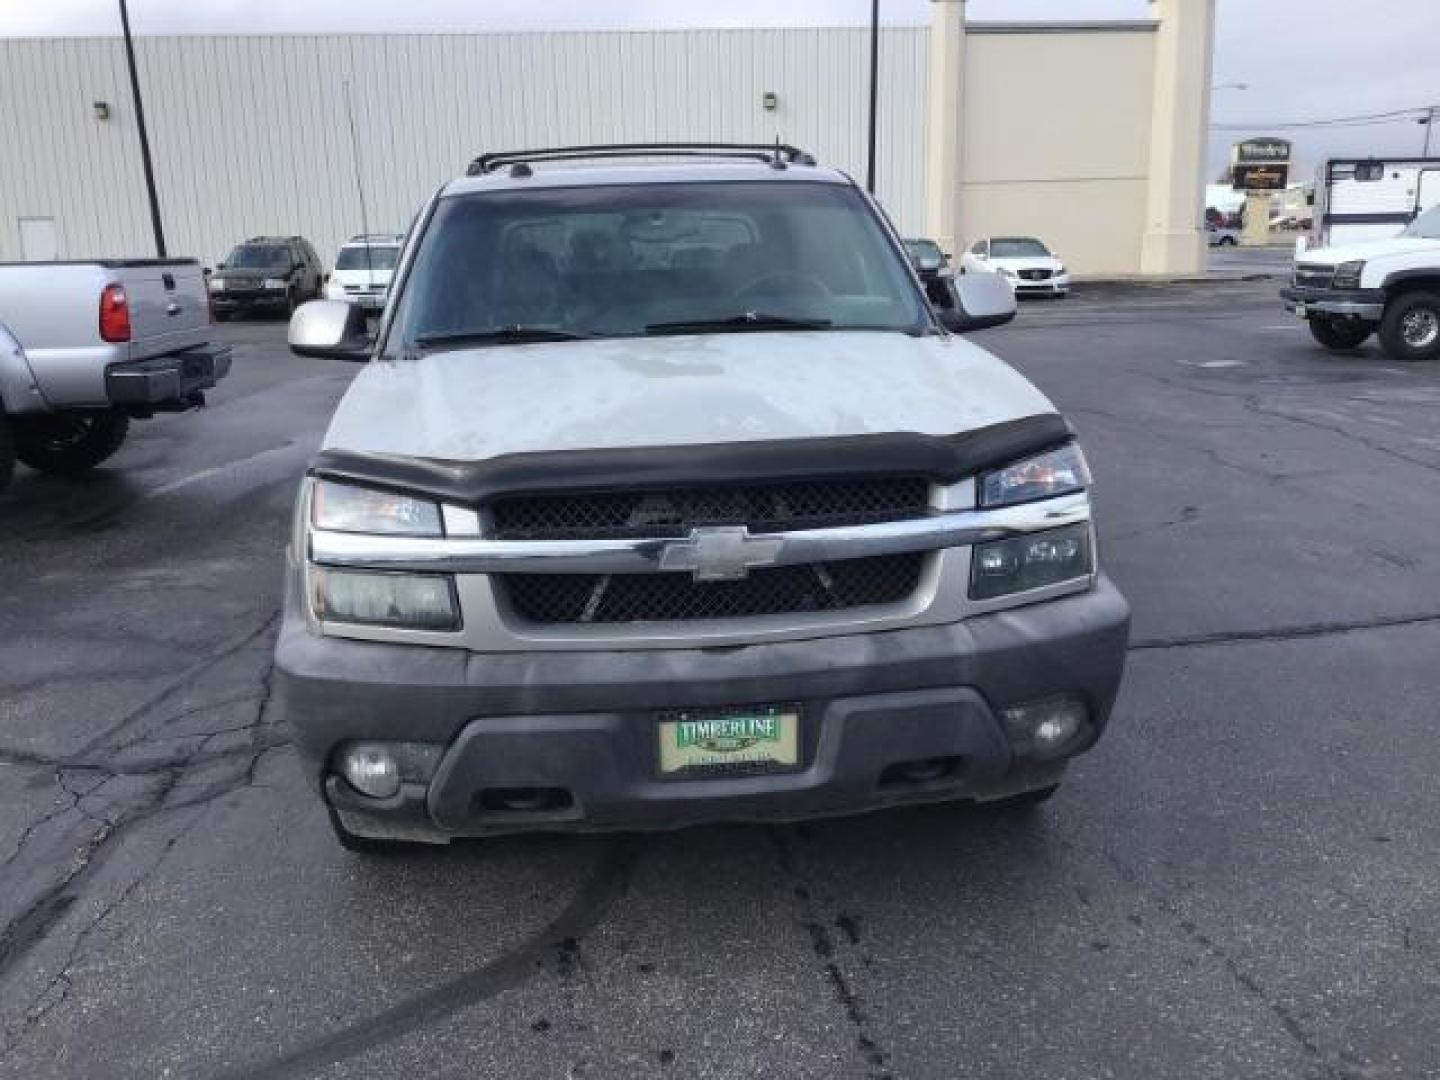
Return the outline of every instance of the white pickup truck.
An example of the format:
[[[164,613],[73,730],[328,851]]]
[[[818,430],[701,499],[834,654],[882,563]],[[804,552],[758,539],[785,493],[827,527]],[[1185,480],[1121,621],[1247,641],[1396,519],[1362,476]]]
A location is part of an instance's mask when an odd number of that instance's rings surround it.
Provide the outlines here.
[[[1356,348],[1377,331],[1384,351],[1395,361],[1420,361],[1440,358],[1440,205],[1421,213],[1398,237],[1314,249],[1298,254],[1292,284],[1280,292],[1290,311],[1307,320],[1312,334],[1320,344],[1337,351]]]
[[[41,472],[69,475],[87,470],[113,455],[123,443],[131,420],[203,405],[203,392],[229,373],[229,347],[214,347],[208,299],[201,269],[193,259],[0,264],[0,491],[8,484],[16,459]]]

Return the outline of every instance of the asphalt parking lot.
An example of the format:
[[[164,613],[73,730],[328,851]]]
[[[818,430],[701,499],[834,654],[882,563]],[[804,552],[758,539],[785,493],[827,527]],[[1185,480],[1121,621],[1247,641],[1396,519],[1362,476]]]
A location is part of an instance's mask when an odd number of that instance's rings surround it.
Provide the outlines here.
[[[1440,745],[1434,737],[1440,681],[1440,366],[1390,364],[1372,343],[1348,356],[1324,353],[1278,306],[1274,281],[1080,289],[1069,301],[1025,304],[1016,323],[975,336],[1032,378],[1077,423],[1097,475],[1103,560],[1136,609],[1127,681],[1107,740],[1076,765],[1058,797],[1030,820],[947,806],[796,826],[712,828],[644,837],[506,839],[369,863],[339,849],[265,705],[284,539],[293,488],[354,368],[286,354],[281,323],[229,324],[236,370],[204,411],[146,423],[113,462],[81,485],[21,472],[0,503],[0,554],[9,593],[0,615],[0,1069],[3,1077],[624,1077],[1409,1078],[1440,1074]]]

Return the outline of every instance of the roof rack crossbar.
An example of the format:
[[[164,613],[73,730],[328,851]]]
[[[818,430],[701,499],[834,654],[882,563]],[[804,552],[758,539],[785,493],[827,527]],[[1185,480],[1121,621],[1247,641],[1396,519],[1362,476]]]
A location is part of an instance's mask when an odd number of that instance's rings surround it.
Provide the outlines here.
[[[737,158],[791,164],[813,165],[816,161],[809,153],[791,145],[779,143],[697,143],[608,144],[561,147],[520,151],[501,151],[482,154],[471,161],[465,173],[470,176],[482,175],[495,171],[503,166],[548,161],[561,161],[598,158],[674,157]]]

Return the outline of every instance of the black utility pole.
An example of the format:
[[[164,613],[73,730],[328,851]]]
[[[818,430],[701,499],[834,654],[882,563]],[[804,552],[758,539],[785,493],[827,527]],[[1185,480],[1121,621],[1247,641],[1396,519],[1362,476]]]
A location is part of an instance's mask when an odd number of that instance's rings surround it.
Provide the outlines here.
[[[138,131],[142,163],[148,198],[157,256],[161,258],[167,257],[167,253],[154,176],[132,38],[126,0],[118,0],[128,67]]]
[[[877,118],[879,47],[879,0],[872,0],[870,35],[870,73],[869,96],[868,148],[866,191],[873,195],[875,190],[876,164]]]

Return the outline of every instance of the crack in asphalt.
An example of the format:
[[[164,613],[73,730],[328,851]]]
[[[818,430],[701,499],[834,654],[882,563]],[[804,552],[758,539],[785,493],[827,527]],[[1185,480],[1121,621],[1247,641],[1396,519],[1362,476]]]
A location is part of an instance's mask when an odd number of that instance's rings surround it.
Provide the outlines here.
[[[270,632],[278,622],[281,612],[276,608],[256,627],[198,661],[144,701],[125,713],[116,721],[87,742],[76,752],[77,757],[106,746],[110,740],[135,721],[145,716],[176,693],[189,688],[202,676],[221,662],[240,652]]]
[[[1165,921],[1180,938],[1198,947],[1209,957],[1221,965],[1232,980],[1250,1000],[1264,1008],[1279,1025],[1291,1042],[1328,1078],[1335,1080],[1364,1080],[1370,1073],[1363,1063],[1348,1061],[1348,1055],[1334,1056],[1327,1054],[1290,1008],[1276,999],[1260,980],[1250,973],[1234,955],[1184,914],[1173,900],[1151,888],[1140,873],[1108,848],[1069,841],[1106,861],[1133,890],[1163,916]]]
[[[1164,650],[1250,643],[1282,642],[1334,636],[1366,631],[1403,627],[1432,625],[1440,623],[1440,613],[1419,613],[1377,617],[1363,620],[1323,622],[1245,631],[1220,631],[1191,635],[1143,639],[1131,642],[1128,647],[1131,652]]]
[[[545,968],[545,961],[558,952],[574,952],[580,941],[606,918],[615,903],[626,894],[637,853],[630,839],[613,841],[597,867],[556,918],[545,927],[480,968],[421,993],[269,1061],[236,1068],[215,1075],[214,1080],[283,1080],[310,1075],[445,1019],[455,1013],[525,983]]]
[[[822,963],[822,970],[834,996],[855,1032],[856,1047],[868,1068],[868,1080],[894,1080],[888,1068],[889,1054],[880,1045],[874,1027],[873,1014],[865,1008],[864,1000],[855,988],[853,979],[845,973],[837,956],[837,942],[799,869],[796,853],[789,834],[772,826],[767,832],[780,869],[792,881],[799,925],[807,934],[812,950]],[[858,945],[860,939],[859,922],[853,915],[842,913],[832,921],[851,947]]]
[[[0,1055],[7,1053],[19,1043],[25,1032],[37,1024],[66,1001],[73,986],[71,972],[85,957],[84,946],[118,908],[128,901],[160,868],[174,849],[199,823],[206,811],[203,807],[180,829],[165,840],[159,853],[147,868],[101,907],[100,911],[77,933],[60,968],[34,997],[23,1012],[20,1025],[7,1034],[4,1043],[0,1045]]]
[[[200,735],[200,744],[190,753],[143,761],[144,769],[127,769],[104,762],[106,743],[218,665],[243,651],[272,629],[279,615],[277,610],[258,627],[201,660],[114,723],[75,754],[53,759],[16,750],[0,753],[0,761],[54,768],[56,785],[73,800],[60,813],[74,812],[97,827],[71,850],[63,872],[42,889],[36,899],[0,928],[0,978],[4,977],[43,940],[79,899],[84,882],[100,866],[109,843],[130,829],[161,814],[204,805],[253,784],[260,759],[285,741],[263,732],[271,694],[273,661],[267,660],[260,671],[258,688],[244,699],[256,701],[255,716],[238,730],[250,729],[253,735],[248,745],[219,751],[204,750],[213,736]],[[112,816],[97,815],[81,804],[121,775],[157,778],[153,789],[139,794],[137,804]],[[179,800],[170,799],[195,767],[237,757],[249,757],[244,768]],[[104,779],[83,793],[73,786],[68,772],[100,772]],[[6,860],[7,867],[14,863],[42,823],[37,821],[22,834],[26,843]],[[18,1033],[6,1040],[10,1046],[20,1037]],[[29,1026],[22,1015],[21,1030]]]
[[[1248,391],[1230,391],[1176,379],[1148,368],[1134,368],[1131,372],[1183,393],[1190,393],[1237,402],[1243,410],[1254,415],[1284,421],[1337,436],[1382,455],[1434,472],[1440,472],[1440,463],[1418,457],[1361,434],[1356,430],[1322,422],[1314,418],[1266,406],[1259,395]],[[1433,408],[1430,402],[1418,402],[1422,407]]]

